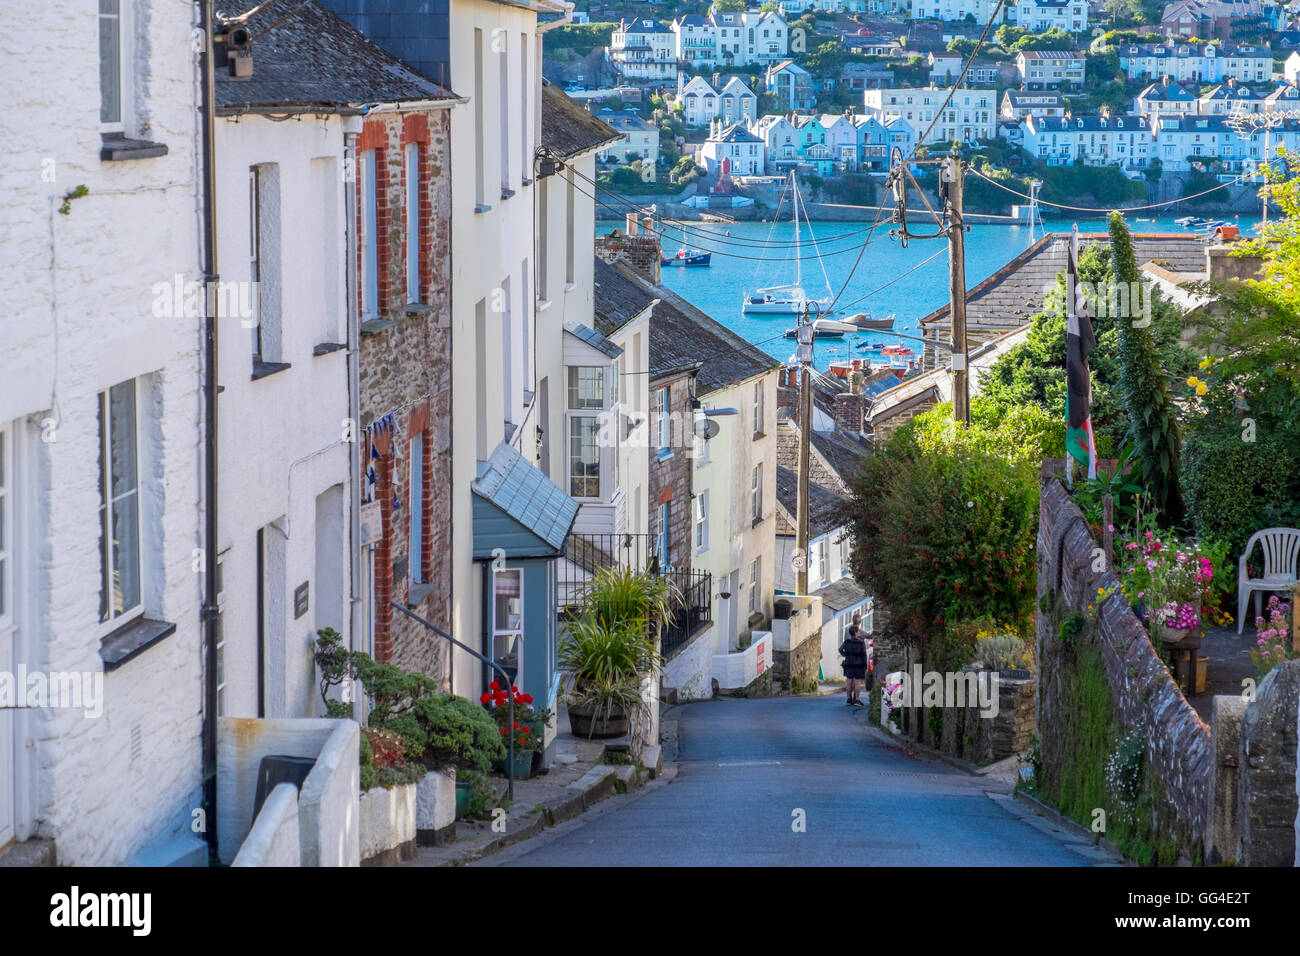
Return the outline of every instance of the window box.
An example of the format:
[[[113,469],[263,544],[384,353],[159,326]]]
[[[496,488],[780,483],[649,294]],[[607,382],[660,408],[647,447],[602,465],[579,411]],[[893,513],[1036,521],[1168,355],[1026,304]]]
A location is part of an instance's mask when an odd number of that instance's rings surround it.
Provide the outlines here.
[[[128,138],[118,133],[104,133],[101,137],[101,162],[116,162],[161,157],[169,152],[167,145],[151,141]]]
[[[291,368],[291,363],[279,362],[263,362],[255,359],[253,363],[253,368],[251,380],[257,380],[262,379]]]

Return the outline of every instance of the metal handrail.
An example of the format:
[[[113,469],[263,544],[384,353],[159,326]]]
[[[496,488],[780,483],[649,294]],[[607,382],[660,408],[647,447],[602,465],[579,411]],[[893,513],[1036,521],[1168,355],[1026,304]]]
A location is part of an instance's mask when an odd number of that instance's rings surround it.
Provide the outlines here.
[[[457,647],[467,652],[496,671],[504,680],[507,687],[513,687],[510,677],[500,665],[457,639],[431,622],[412,612],[397,601],[391,600],[390,605],[402,613],[422,624]],[[514,729],[514,695],[512,690],[508,695],[509,699],[508,728],[507,734],[509,742],[506,766],[508,785],[507,798],[513,802],[515,738]]]

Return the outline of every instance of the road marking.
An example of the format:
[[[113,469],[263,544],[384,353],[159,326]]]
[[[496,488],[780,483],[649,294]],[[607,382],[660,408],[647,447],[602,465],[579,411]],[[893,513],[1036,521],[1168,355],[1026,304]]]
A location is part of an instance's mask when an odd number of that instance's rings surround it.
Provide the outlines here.
[[[738,767],[761,766],[777,766],[781,765],[781,761],[777,760],[756,760],[752,761],[721,762],[716,765],[720,767]]]

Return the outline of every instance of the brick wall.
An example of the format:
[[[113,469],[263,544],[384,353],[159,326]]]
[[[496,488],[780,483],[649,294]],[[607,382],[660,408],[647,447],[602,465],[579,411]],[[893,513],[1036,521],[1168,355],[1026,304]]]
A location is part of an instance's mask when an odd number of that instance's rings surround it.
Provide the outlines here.
[[[379,478],[375,495],[382,512],[382,538],[375,550],[376,658],[447,681],[445,642],[416,622],[396,613],[387,603],[392,597],[444,629],[450,630],[452,513],[450,508],[451,456],[450,182],[449,117],[445,109],[380,115],[366,121],[357,149],[376,149],[379,317],[392,325],[361,337],[360,404],[363,428],[391,414],[394,426],[384,457],[370,462]],[[408,309],[406,262],[411,225],[406,222],[405,148],[418,144],[418,228],[420,239],[419,309]],[[412,501],[412,442],[421,452],[421,501]],[[422,508],[422,541],[413,549],[409,536],[412,508]],[[425,585],[413,604],[409,568],[414,553]],[[364,213],[358,181],[358,231]]]
[[[595,237],[595,255],[608,263],[625,263],[644,278],[657,285],[661,280],[662,248],[658,235],[628,235],[616,230],[609,235]]]
[[[692,483],[694,463],[691,445],[675,448],[672,456],[660,461],[655,447],[649,447],[649,474],[648,495],[649,521],[647,526],[652,534],[659,533],[659,508],[666,500],[669,504],[669,553],[676,568],[689,570],[694,552]],[[658,392],[665,386],[670,388],[670,408],[677,422],[691,422],[693,414],[690,391],[693,373],[682,373],[654,379],[650,383],[650,406],[652,412],[649,435],[658,435]],[[673,441],[686,441],[686,437],[673,434]]]

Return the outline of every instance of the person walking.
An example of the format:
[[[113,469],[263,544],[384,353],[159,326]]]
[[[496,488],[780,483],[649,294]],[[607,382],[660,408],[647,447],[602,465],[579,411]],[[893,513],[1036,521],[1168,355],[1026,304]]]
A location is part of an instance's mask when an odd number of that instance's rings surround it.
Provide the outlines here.
[[[861,681],[865,680],[867,669],[867,658],[866,645],[857,624],[852,624],[845,639],[838,649],[844,659],[843,668],[846,679],[846,704],[856,706],[864,706],[860,699]]]

